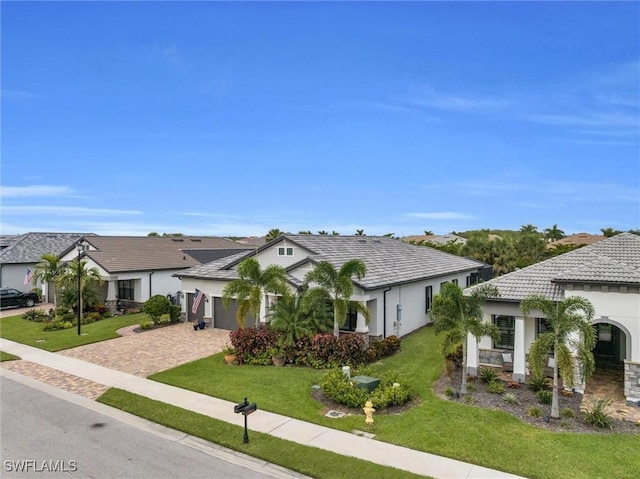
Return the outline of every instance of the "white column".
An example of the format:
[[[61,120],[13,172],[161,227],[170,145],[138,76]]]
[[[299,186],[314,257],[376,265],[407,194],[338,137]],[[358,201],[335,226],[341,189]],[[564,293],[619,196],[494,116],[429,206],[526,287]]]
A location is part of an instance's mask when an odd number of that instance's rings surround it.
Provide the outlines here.
[[[513,356],[513,375],[512,377],[514,381],[522,382],[526,382],[526,364],[525,337],[524,317],[515,317],[514,347]]]
[[[479,368],[479,343],[476,339],[472,334],[468,334],[467,339],[467,374],[473,376],[477,376]]]
[[[369,332],[369,328],[366,322],[366,319],[362,313],[358,311],[357,314],[357,319],[355,332],[365,334]]]
[[[113,280],[114,279],[110,279],[107,283],[107,295],[106,300],[109,301],[115,301],[117,298],[117,279]]]

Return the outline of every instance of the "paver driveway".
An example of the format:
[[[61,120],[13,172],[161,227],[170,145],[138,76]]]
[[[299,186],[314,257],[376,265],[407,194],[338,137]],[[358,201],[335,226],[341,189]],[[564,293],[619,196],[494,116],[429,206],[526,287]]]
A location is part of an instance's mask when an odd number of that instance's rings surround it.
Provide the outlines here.
[[[143,377],[164,370],[220,352],[229,338],[229,331],[225,330],[208,328],[204,330],[195,331],[190,323],[179,323],[157,329],[138,333],[132,332],[137,326],[131,326],[118,331],[122,337],[65,350],[58,353],[59,354],[79,359],[113,369]]]

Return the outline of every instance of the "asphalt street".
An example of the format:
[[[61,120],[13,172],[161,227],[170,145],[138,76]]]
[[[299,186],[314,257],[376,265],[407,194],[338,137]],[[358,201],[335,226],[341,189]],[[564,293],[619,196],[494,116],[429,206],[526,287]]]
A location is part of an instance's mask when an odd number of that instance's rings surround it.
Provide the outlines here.
[[[116,410],[105,415],[97,410],[104,406],[87,400],[87,405],[95,404],[89,408],[81,405],[83,397],[70,402],[58,394],[52,395],[45,389],[1,376],[0,380],[1,408],[0,415],[1,422],[2,478],[39,478],[51,477],[100,478],[145,478],[162,479],[167,478],[194,479],[198,478],[255,479],[285,477],[270,470],[264,475],[265,464],[250,458],[244,458],[235,453],[178,432],[149,423]]]

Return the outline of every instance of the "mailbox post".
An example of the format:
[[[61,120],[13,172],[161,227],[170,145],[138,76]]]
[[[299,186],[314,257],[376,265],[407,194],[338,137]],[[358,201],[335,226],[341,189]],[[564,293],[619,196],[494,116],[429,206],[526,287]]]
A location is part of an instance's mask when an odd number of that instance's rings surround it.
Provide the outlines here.
[[[243,414],[244,418],[244,430],[243,443],[249,443],[247,416],[257,410],[257,406],[256,403],[249,403],[246,397],[245,397],[243,402],[239,403],[234,406],[234,412]]]

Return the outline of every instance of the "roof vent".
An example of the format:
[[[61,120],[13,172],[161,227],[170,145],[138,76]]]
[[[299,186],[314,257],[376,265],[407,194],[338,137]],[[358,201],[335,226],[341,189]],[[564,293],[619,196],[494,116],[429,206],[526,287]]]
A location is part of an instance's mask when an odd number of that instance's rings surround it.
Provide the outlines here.
[[[193,242],[201,242],[202,240],[198,238],[191,238],[190,240]]]
[[[358,239],[358,242],[362,243],[366,243],[366,240],[364,239]]]
[[[172,241],[177,242],[182,242],[185,241],[181,238],[172,238]]]

